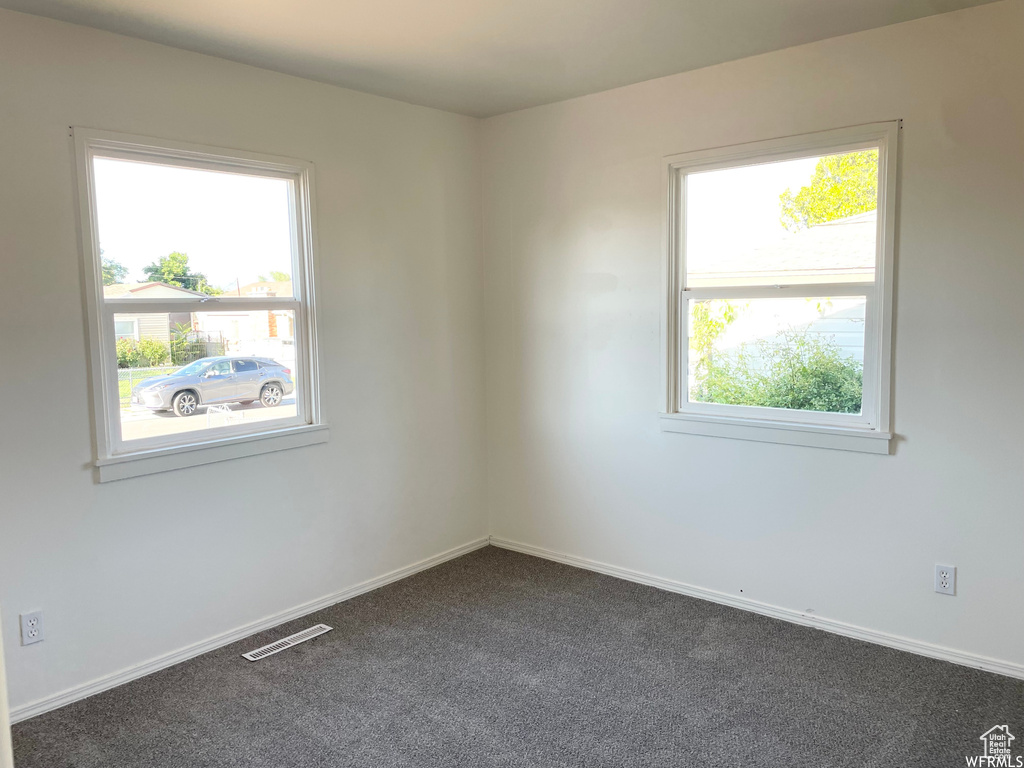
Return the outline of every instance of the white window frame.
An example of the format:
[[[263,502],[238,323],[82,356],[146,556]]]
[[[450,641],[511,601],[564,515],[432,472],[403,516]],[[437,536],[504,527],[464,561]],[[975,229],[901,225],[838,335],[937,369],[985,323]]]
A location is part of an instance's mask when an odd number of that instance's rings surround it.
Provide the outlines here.
[[[89,355],[95,430],[95,464],[99,483],[324,442],[329,438],[319,399],[320,380],[316,330],[316,240],[313,165],[307,161],[84,128],[74,127],[72,133],[75,149],[86,308],[89,332]],[[104,296],[98,234],[93,159],[100,157],[290,180],[293,241],[293,297],[254,298],[180,297],[146,300]],[[123,441],[121,432],[114,321],[115,314],[235,311],[276,309],[294,311],[297,366],[300,372],[296,385],[296,418],[208,429],[177,435]]]
[[[126,336],[119,336],[116,331],[116,322],[130,322],[133,326],[133,330],[131,336],[135,341],[140,341],[140,336],[139,323],[137,318],[133,318],[129,320],[116,321],[114,335],[115,340],[119,338],[126,338]]]
[[[666,298],[662,321],[664,394],[660,420],[663,431],[887,454],[892,436],[890,423],[893,265],[894,261],[897,188],[897,158],[900,121],[890,121],[674,155],[665,158],[665,188],[667,192],[664,277]],[[685,195],[687,174],[868,149],[879,150],[879,177],[875,280],[870,283],[825,283],[785,286],[689,287],[686,283]],[[689,341],[687,328],[690,299],[810,297],[865,296],[865,318],[862,414],[835,414],[761,407],[690,402],[687,384]]]

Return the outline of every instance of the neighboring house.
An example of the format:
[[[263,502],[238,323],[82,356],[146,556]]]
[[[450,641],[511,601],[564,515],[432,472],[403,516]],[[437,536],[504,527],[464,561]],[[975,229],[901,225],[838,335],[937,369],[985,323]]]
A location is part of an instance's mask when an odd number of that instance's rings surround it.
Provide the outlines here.
[[[270,357],[283,363],[294,362],[294,317],[290,311],[249,310],[225,311],[224,306],[229,305],[232,295],[249,298],[270,297],[289,297],[293,295],[291,281],[260,281],[237,287],[223,296],[227,301],[222,302],[216,312],[195,312],[194,329],[203,333],[220,334],[227,344],[229,352]]]
[[[193,319],[191,313],[122,312],[115,315],[115,338],[133,338],[137,340],[144,338],[152,338],[170,344],[173,328],[179,324],[191,325]],[[181,296],[204,296],[204,294],[161,282],[105,285],[103,288],[105,298],[135,299],[157,299]]]

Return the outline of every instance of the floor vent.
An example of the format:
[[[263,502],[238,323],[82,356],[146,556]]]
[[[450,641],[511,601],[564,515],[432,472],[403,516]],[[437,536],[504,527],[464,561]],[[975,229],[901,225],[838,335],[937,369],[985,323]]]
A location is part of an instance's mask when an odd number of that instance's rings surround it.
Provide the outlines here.
[[[250,661],[257,661],[311,639],[332,630],[330,626],[323,624],[319,624],[304,630],[242,655],[246,659]]]

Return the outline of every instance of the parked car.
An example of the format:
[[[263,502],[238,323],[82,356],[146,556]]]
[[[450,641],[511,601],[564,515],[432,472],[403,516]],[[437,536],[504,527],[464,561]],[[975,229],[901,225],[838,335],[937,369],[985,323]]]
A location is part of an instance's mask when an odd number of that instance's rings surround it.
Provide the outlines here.
[[[173,411],[175,415],[183,417],[192,415],[202,406],[233,402],[249,404],[258,400],[265,408],[279,405],[283,398],[295,391],[290,369],[269,358],[217,356],[200,359],[171,374],[147,379],[132,389],[131,404],[157,411]]]

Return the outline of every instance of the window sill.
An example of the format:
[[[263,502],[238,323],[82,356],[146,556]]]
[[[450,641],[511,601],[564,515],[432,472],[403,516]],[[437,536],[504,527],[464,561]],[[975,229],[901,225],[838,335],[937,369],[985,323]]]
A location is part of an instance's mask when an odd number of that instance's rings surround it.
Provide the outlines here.
[[[195,444],[139,452],[98,459],[95,463],[98,481],[102,483],[197,466],[327,442],[330,434],[326,425],[304,425],[253,435],[243,435]]]
[[[888,455],[892,433],[845,427],[777,423],[761,420],[677,414],[662,414],[660,419],[662,431],[764,442]]]

